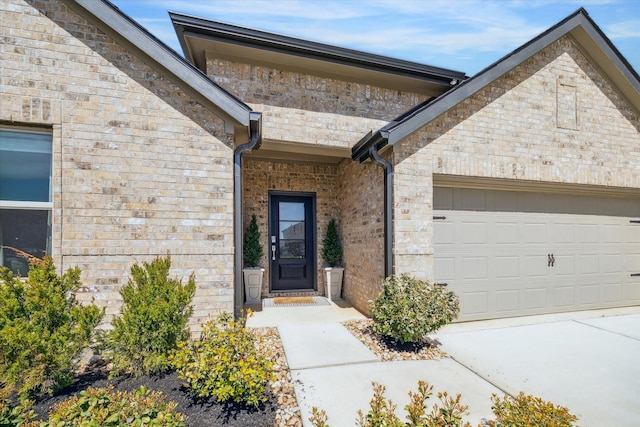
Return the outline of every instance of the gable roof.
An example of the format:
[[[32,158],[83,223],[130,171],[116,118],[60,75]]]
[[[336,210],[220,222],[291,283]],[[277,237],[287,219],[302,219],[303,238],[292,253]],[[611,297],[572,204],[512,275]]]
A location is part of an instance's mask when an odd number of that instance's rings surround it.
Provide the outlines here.
[[[636,109],[640,112],[640,78],[637,73],[590,17],[585,9],[581,8],[572,14],[535,38],[478,73],[455,88],[433,100],[409,111],[376,132],[370,132],[352,148],[352,159],[362,162],[369,158],[369,150],[373,145],[379,150],[388,145],[393,145],[413,133],[477,92],[567,34],[571,34],[580,47],[603,72]]]
[[[305,73],[374,84],[395,89],[426,93],[431,96],[443,93],[468,77],[463,72],[451,70],[325,44],[238,26],[173,12],[169,13],[185,56],[200,69],[206,72],[206,54],[211,51],[219,58],[283,69],[300,71]]]
[[[203,73],[129,17],[107,0],[62,0],[65,4],[102,30],[119,43],[137,53],[145,62],[164,74],[169,76],[173,82],[179,86],[187,93],[192,96],[225,122],[225,131],[229,133],[245,127],[248,135],[251,123],[256,114],[251,115],[251,108],[216,84]]]

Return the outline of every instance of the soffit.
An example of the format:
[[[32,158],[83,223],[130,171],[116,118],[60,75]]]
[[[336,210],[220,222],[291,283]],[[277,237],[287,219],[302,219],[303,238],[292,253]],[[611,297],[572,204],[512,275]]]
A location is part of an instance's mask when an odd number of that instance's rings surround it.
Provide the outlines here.
[[[338,165],[342,160],[351,158],[351,148],[330,147],[307,144],[293,143],[273,141],[264,139],[260,150],[255,150],[245,154],[245,157],[258,160],[291,162],[302,163]]]
[[[245,46],[224,40],[218,40],[184,32],[184,38],[195,64],[200,70],[206,70],[206,61],[207,57],[245,64],[254,65],[328,78],[383,87],[390,89],[420,93],[429,96],[438,96],[450,89],[452,85],[445,85],[412,76],[408,73],[404,74],[399,71],[394,73],[381,71],[368,68],[351,66],[328,60],[324,60],[282,53],[267,49]]]

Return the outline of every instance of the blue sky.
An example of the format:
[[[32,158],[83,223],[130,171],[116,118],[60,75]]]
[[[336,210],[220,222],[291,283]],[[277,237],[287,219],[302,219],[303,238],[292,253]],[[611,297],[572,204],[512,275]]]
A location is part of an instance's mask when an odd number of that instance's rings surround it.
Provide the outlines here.
[[[485,0],[223,0],[111,0],[116,6],[174,49],[181,53],[176,36],[167,13],[169,10],[232,24],[334,45],[461,71],[473,75],[555,24],[579,8],[584,8],[636,70],[640,73],[640,0],[583,0],[579,1],[523,0],[489,1]]]

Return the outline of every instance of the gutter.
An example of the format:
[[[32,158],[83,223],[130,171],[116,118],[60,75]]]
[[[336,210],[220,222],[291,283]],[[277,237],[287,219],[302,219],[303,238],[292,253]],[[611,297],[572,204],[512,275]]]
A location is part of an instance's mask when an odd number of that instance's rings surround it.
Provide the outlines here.
[[[237,147],[234,151],[234,255],[234,316],[236,319],[241,317],[244,303],[244,291],[242,275],[243,259],[243,247],[242,196],[242,157],[243,153],[253,150],[258,150],[262,143],[262,117],[260,112],[249,112],[249,123],[250,137],[248,142]]]
[[[385,278],[394,274],[393,264],[393,175],[393,165],[387,160],[379,155],[377,145],[374,144],[369,147],[369,158],[376,164],[380,166],[384,169],[384,225],[385,247]]]

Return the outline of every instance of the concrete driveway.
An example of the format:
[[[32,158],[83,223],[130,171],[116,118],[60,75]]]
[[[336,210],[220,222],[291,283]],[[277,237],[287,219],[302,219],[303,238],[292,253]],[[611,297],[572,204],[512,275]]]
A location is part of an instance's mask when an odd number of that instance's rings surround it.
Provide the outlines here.
[[[499,389],[515,396],[520,390],[567,407],[574,414],[579,417],[578,425],[595,427],[604,426],[640,426],[640,311],[635,308],[627,310],[629,314],[603,317],[597,312],[586,313],[573,319],[556,320],[552,317],[524,319],[451,325],[436,336],[450,357]],[[524,321],[537,322],[533,324],[517,324]]]

